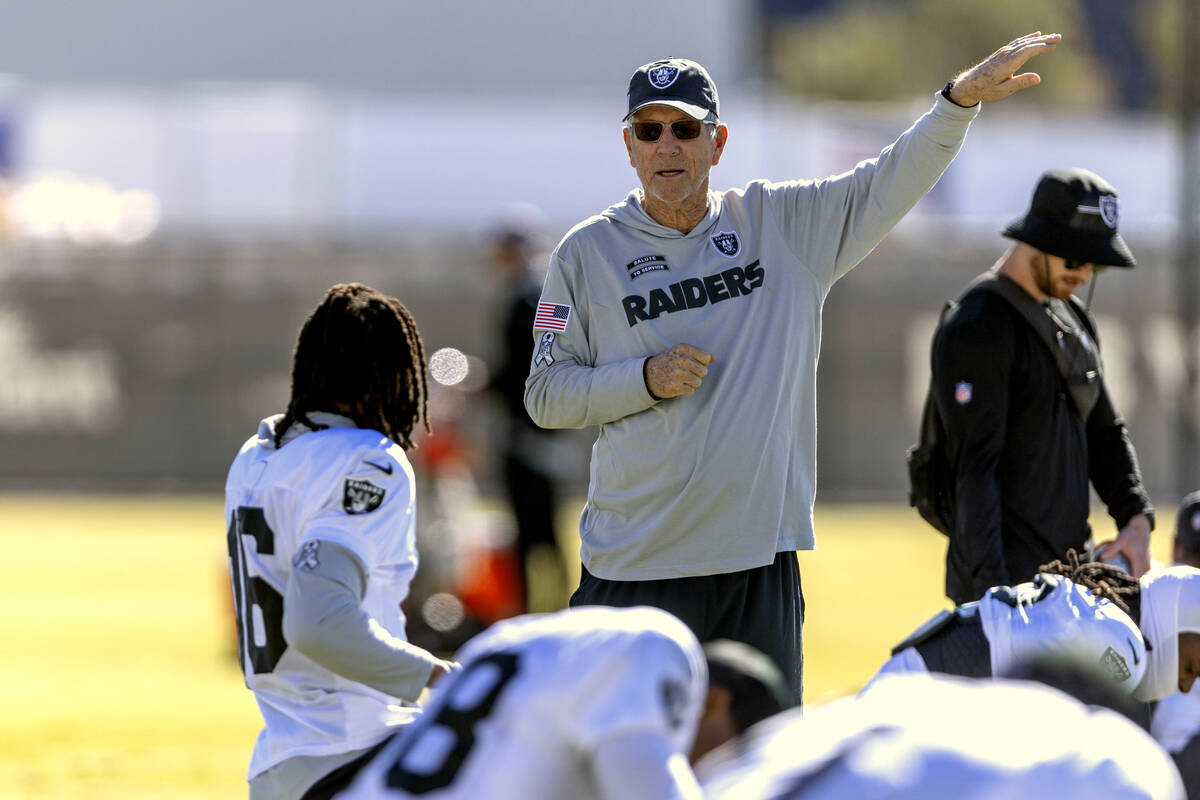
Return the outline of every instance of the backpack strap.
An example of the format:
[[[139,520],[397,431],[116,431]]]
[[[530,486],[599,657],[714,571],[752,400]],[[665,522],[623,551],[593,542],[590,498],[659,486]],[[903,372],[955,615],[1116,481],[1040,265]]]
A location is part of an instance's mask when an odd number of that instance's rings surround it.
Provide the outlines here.
[[[1047,347],[1057,366],[1080,417],[1086,420],[1099,397],[1101,385],[1102,371],[1094,325],[1080,303],[1072,297],[1070,303],[1054,298],[1044,303],[1038,302],[1013,281],[1004,276],[989,271],[975,279],[963,295],[978,291],[986,291],[1001,297],[1021,315]]]

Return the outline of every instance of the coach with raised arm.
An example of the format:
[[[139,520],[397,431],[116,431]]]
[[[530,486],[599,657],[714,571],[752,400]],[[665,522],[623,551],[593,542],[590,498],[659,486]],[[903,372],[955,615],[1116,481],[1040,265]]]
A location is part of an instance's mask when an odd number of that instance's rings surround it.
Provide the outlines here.
[[[998,100],[1041,81],[1036,74],[1013,75],[1030,57],[1055,48],[1060,35],[1034,33],[1014,40],[948,83],[934,98],[934,106],[891,145],[845,174],[819,180],[753,181],[740,190],[709,191],[709,174],[728,146],[729,130],[721,120],[716,87],[706,70],[694,61],[672,57],[638,67],[629,85],[622,137],[642,187],[570,231],[553,253],[534,326],[535,348],[524,399],[533,421],[547,428],[602,426],[592,454],[589,496],[580,520],[582,578],[570,604],[655,605],[680,616],[703,641],[721,637],[746,642],[771,656],[785,672],[795,703],[801,702],[803,598],[795,550],[814,548],[813,515],[816,463],[816,369],[823,302],[833,283],[863,259],[938,179],[958,151],[982,101]]]

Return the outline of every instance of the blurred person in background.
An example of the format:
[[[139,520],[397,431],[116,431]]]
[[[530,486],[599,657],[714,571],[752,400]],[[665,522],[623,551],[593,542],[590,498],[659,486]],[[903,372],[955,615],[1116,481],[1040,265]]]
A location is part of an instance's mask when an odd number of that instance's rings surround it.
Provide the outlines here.
[[[1150,730],[1155,739],[1172,754],[1183,778],[1189,797],[1200,798],[1200,692],[1177,692],[1161,700],[1154,709]],[[1186,495],[1178,509],[1173,546],[1174,564],[1200,568],[1200,490]]]
[[[933,340],[931,394],[943,426],[951,512],[945,583],[946,595],[958,604],[977,599],[991,586],[1010,585],[1031,579],[1041,564],[1064,558],[1068,550],[1088,551],[1091,541],[1089,484],[1095,488],[1119,530],[1115,540],[1104,543],[1095,554],[1102,561],[1123,555],[1134,578],[1150,568],[1150,537],[1155,518],[1128,431],[1111,400],[1101,365],[1096,326],[1086,306],[1075,295],[1103,266],[1133,267],[1136,261],[1118,231],[1118,196],[1111,185],[1092,171],[1077,169],[1053,169],[1041,175],[1028,212],[1002,232],[1015,241],[990,270],[975,280],[939,326]]]
[[[701,647],[690,630],[671,615],[656,608],[578,607],[550,614],[524,616],[500,622],[473,639],[458,654],[463,671],[440,685],[422,720],[398,733],[338,800],[398,800],[419,796],[431,800],[557,798],[573,800],[664,800],[701,797],[689,763],[791,704],[786,681],[770,659],[742,643],[722,640]]]
[[[991,587],[979,600],[939,613],[893,649],[893,655],[880,669],[873,681],[893,673],[936,672],[975,678],[1003,677],[1017,665],[1039,656],[1055,655],[1075,659],[1109,678],[1120,691],[1142,703],[1150,703],[1178,691],[1188,693],[1200,672],[1200,570],[1180,565],[1152,570],[1136,580],[1117,566],[1094,562],[1080,563],[1071,550],[1068,561],[1044,565],[1032,581],[1018,585]]]
[[[546,255],[545,220],[539,209],[527,204],[515,204],[507,208],[491,227],[488,237],[490,266],[504,283],[504,306],[499,331],[498,365],[492,373],[488,387],[500,401],[504,416],[500,447],[503,481],[516,526],[517,564],[523,598],[523,612],[531,611],[531,600],[536,593],[531,588],[531,561],[536,553],[539,565],[547,565],[535,575],[547,578],[547,594],[557,598],[566,598],[567,582],[564,559],[556,537],[556,513],[562,495],[560,477],[564,470],[563,458],[570,458],[562,433],[544,429],[534,424],[524,406],[524,391],[534,351],[531,335],[546,269],[537,267],[537,257]]]
[[[601,425],[592,453],[590,487],[580,522],[582,573],[571,605],[655,605],[685,620],[702,641],[725,638],[746,642],[774,659],[786,676],[795,703],[801,702],[803,598],[795,550],[815,547],[812,515],[816,481],[816,373],[823,303],[834,282],[861,261],[933,186],[958,152],[981,101],[996,101],[1041,81],[1036,74],[1013,75],[1030,57],[1054,49],[1061,36],[1030,34],[1009,43],[935,92],[932,109],[881,153],[843,174],[822,180],[752,181],[743,190],[709,191],[709,177],[731,138],[721,119],[716,86],[706,70],[693,60],[670,58],[643,65],[630,78],[623,124],[624,147],[641,185],[620,202],[574,227],[554,250],[534,325],[535,353],[524,397],[533,420],[547,429]]]
[[[331,797],[395,728],[416,718],[419,695],[455,666],[407,642],[402,605],[416,569],[414,478],[404,450],[411,447],[413,430],[428,418],[425,352],[414,319],[399,301],[360,284],[335,284],[304,322],[295,348],[291,397],[285,413],[266,418],[234,459],[227,478],[225,507],[241,661],[247,686],[253,691],[265,723],[252,753],[248,775],[251,800]]]
[[[1081,702],[1072,696],[1075,683],[1060,690],[1040,683],[1012,680],[983,681],[940,675],[894,675],[874,683],[856,697],[844,698],[815,709],[793,709],[768,719],[699,762],[695,768],[708,800],[838,800],[849,798],[1000,800],[1051,797],[1067,800],[1183,800],[1185,794],[1174,765],[1148,734],[1133,721],[1103,705]]]

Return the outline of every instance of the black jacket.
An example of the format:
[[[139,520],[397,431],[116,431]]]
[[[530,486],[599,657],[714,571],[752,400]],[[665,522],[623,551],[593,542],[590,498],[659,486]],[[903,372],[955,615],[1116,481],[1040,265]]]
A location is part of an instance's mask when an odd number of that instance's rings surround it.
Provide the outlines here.
[[[966,293],[935,334],[932,356],[933,394],[946,429],[946,453],[954,475],[954,525],[947,554],[946,595],[959,604],[977,599],[992,585],[1012,585],[1031,579],[1041,564],[1064,557],[1068,547],[1082,552],[1091,534],[1089,523],[1089,479],[1120,529],[1138,512],[1154,517],[1126,426],[1113,407],[1106,385],[1085,423],[1076,410],[1063,378],[1044,341],[1007,301],[991,292],[973,290]],[[1095,324],[1079,304],[1071,304],[1082,324],[1095,336]]]

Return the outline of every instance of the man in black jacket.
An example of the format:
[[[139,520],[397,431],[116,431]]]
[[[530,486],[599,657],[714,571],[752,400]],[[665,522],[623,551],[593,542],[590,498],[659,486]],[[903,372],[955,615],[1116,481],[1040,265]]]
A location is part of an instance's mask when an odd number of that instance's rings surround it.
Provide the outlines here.
[[[1067,549],[1090,552],[1089,479],[1117,525],[1118,536],[1095,550],[1095,557],[1106,560],[1124,555],[1135,578],[1149,569],[1153,514],[1126,426],[1111,402],[1100,363],[1094,320],[1074,295],[1100,267],[1134,267],[1133,255],[1117,231],[1117,192],[1100,176],[1083,169],[1055,169],[1041,176],[1027,214],[1009,225],[1003,234],[1016,241],[997,263],[967,291],[934,335],[931,392],[945,428],[945,450],[953,477],[953,522],[947,555],[946,594],[958,604],[977,599],[992,585],[1010,585],[1033,578],[1038,565],[1065,558]],[[983,284],[1007,281],[1024,291],[1023,308]]]

